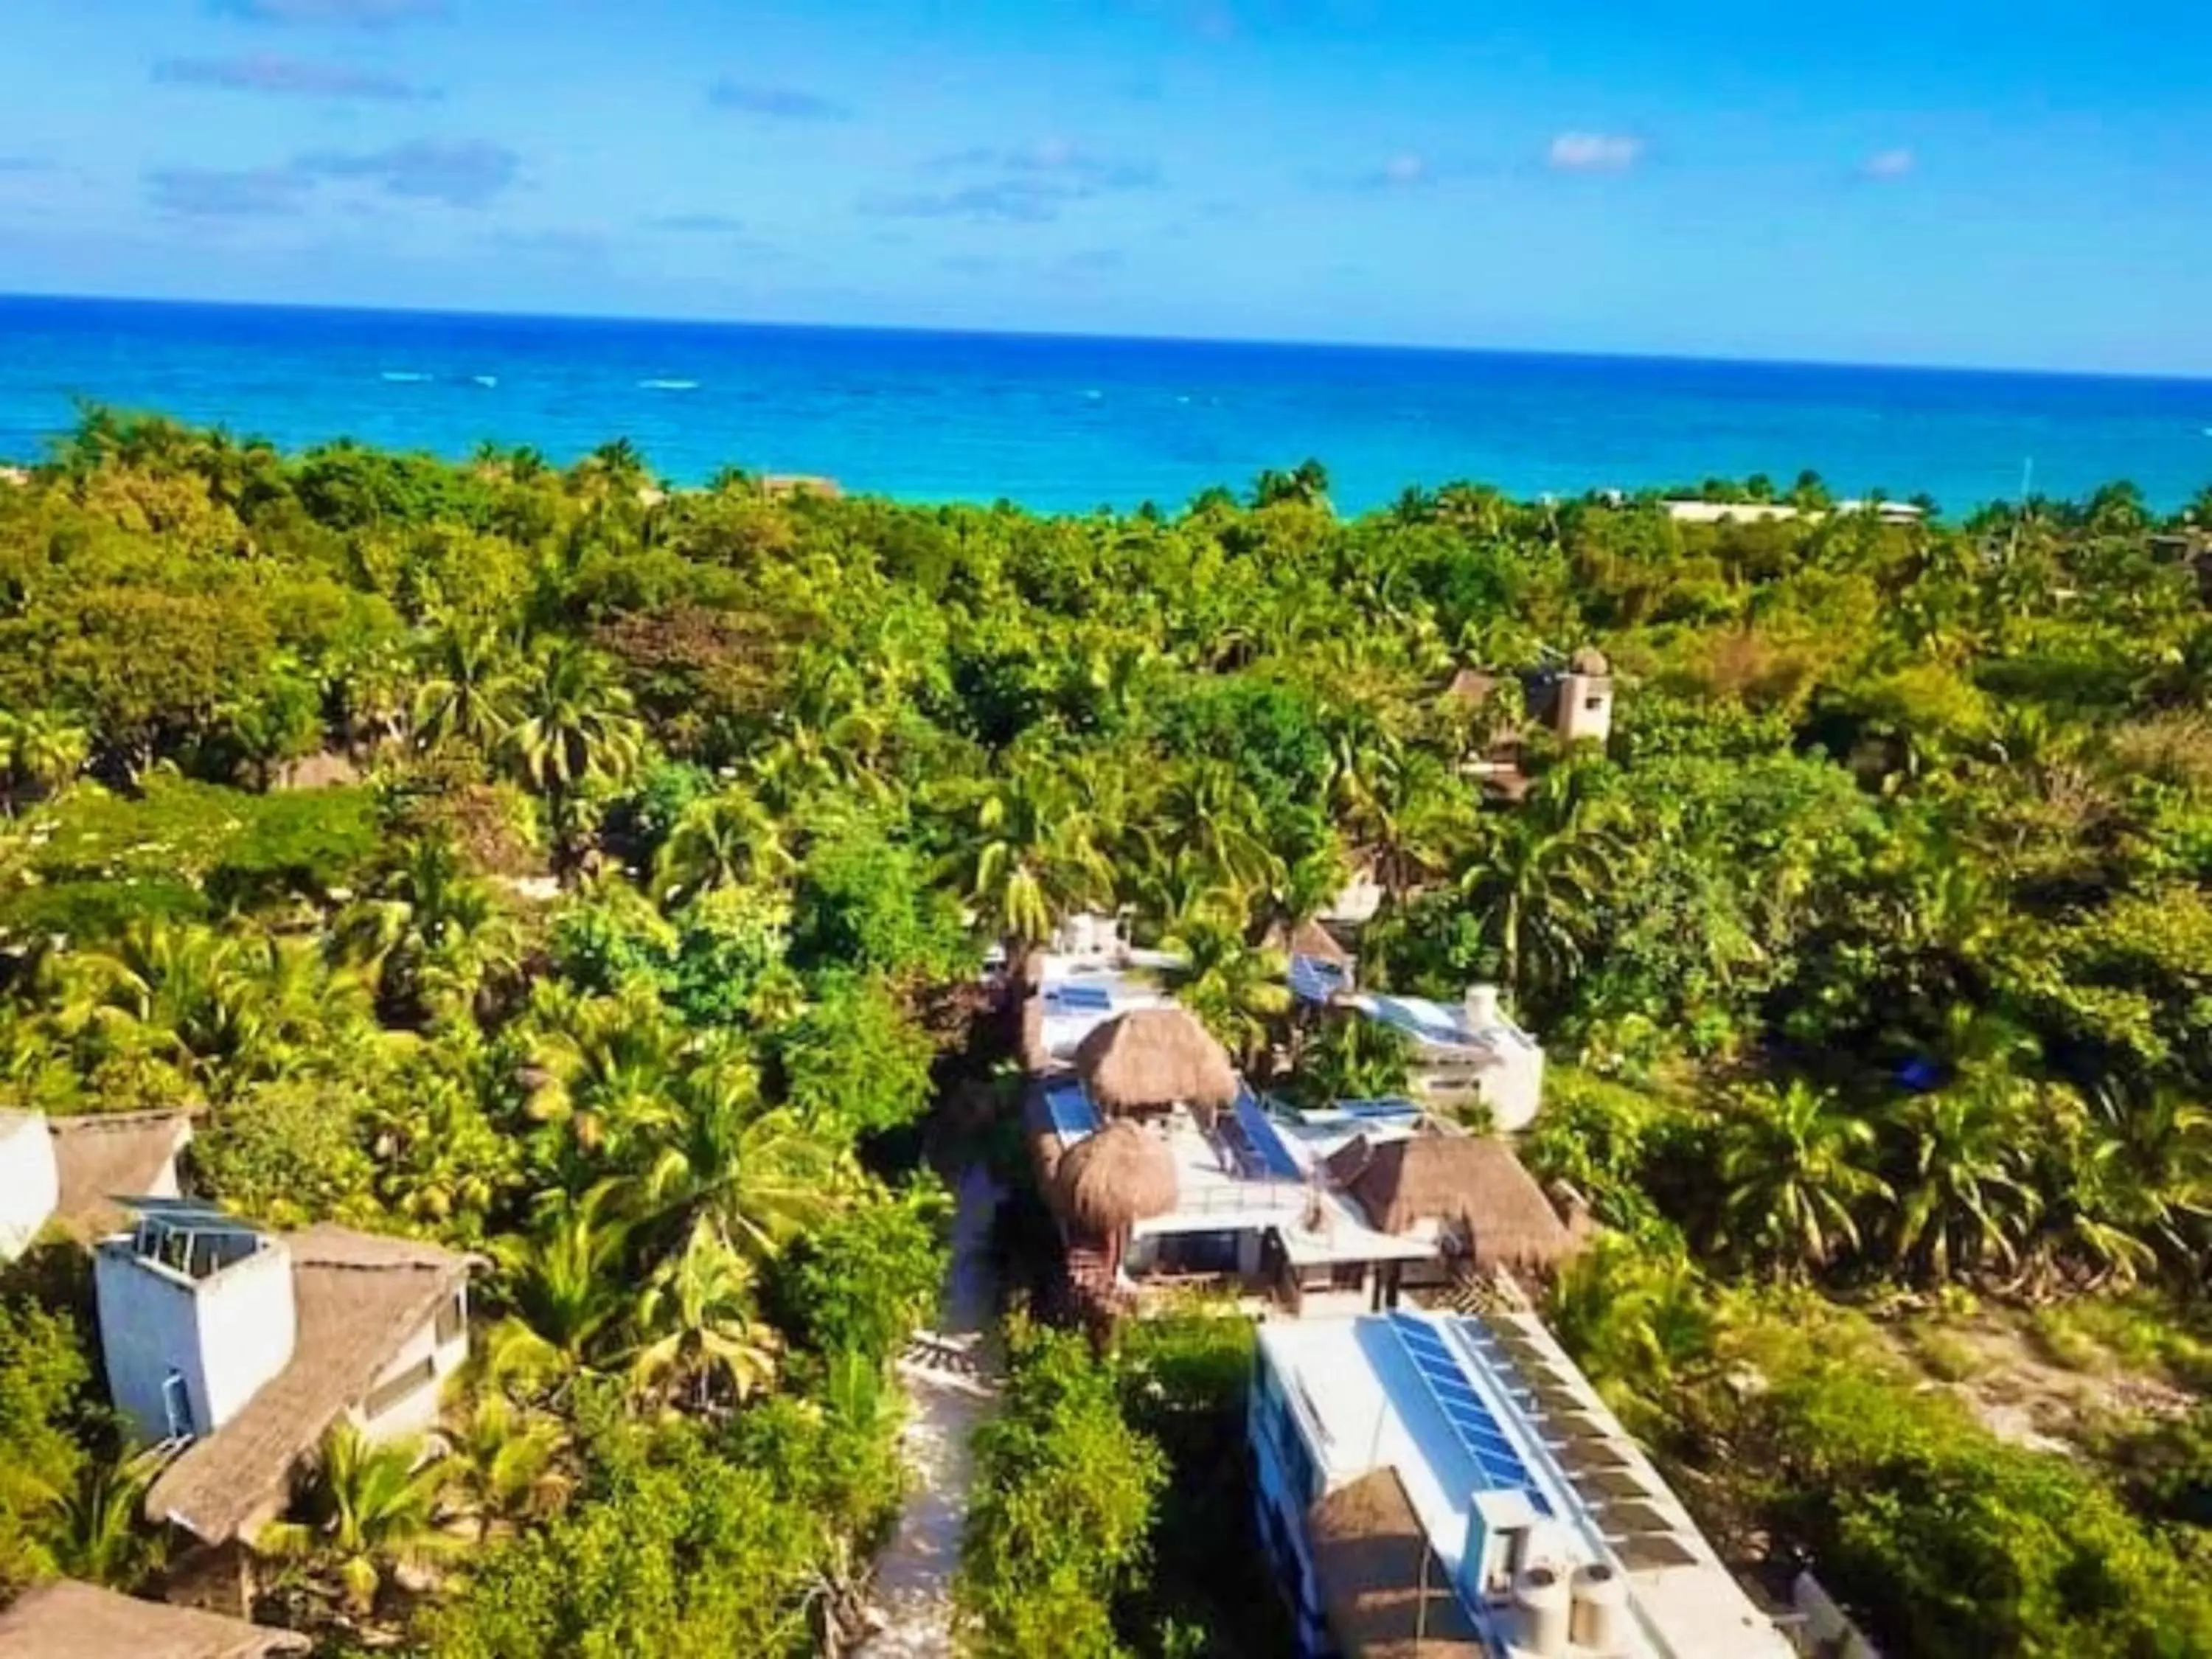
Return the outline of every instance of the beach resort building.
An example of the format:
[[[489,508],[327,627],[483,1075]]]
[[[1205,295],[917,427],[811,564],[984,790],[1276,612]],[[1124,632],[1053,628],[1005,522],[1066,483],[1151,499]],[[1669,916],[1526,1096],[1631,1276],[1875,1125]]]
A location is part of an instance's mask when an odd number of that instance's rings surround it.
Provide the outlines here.
[[[1487,736],[1461,767],[1465,775],[1480,781],[1490,799],[1516,805],[1532,787],[1522,764],[1525,739],[1531,730],[1548,731],[1562,748],[1589,743],[1601,748],[1610,740],[1616,690],[1610,664],[1601,652],[1585,647],[1564,661],[1513,675],[1520,694],[1518,709],[1498,699],[1509,683],[1507,676],[1476,668],[1462,668],[1443,690],[1443,703],[1463,718],[1486,716]]]
[[[286,1506],[295,1471],[342,1419],[375,1440],[421,1433],[438,1420],[441,1387],[467,1357],[466,1259],[422,1243],[325,1225],[281,1236],[198,1202],[149,1198],[130,1201],[131,1227],[100,1241],[94,1257],[98,1316],[111,1399],[140,1437],[175,1450],[147,1492],[146,1513],[219,1553],[251,1538]]]
[[[0,1616],[0,1659],[270,1659],[270,1656],[307,1652],[313,1645],[306,1637],[201,1611],[137,1599],[81,1583],[60,1580],[29,1589]]]
[[[1539,1322],[1529,1316],[1431,1314],[1399,1310],[1346,1320],[1267,1325],[1261,1330],[1248,1415],[1261,1535],[1296,1616],[1299,1654],[1367,1659],[1790,1659],[1794,1645],[1741,1588],[1644,1454]]]
[[[114,1197],[125,1193],[173,1197],[179,1192],[177,1159],[191,1138],[191,1119],[181,1112],[135,1112],[52,1118],[35,1113],[0,1112],[0,1263],[17,1258],[50,1224],[87,1243],[118,1224],[124,1215]]]
[[[1418,997],[1364,992],[1356,989],[1354,963],[1340,951],[1317,953],[1309,946],[1289,957],[1288,985],[1299,1001],[1337,1017],[1371,1019],[1395,1030],[1406,1040],[1412,1085],[1420,1098],[1441,1112],[1464,1112],[1479,1107],[1499,1133],[1517,1133],[1533,1123],[1540,1109],[1545,1054],[1536,1039],[1508,1015],[1495,986],[1472,985],[1457,1005]]]
[[[1446,1288],[1465,1275],[1502,1269],[1542,1274],[1578,1243],[1504,1140],[1462,1132],[1407,1100],[1346,1103],[1323,1110],[1302,1110],[1259,1095],[1239,1077],[1226,1054],[1188,1012],[1170,1005],[1138,1007],[1093,1024],[1068,1060],[1032,1079],[1024,1111],[1041,1185],[1065,1238],[1071,1279],[1081,1296],[1120,1304],[1153,1291],[1202,1288],[1236,1293],[1263,1310],[1297,1317],[1393,1307],[1407,1291]]]

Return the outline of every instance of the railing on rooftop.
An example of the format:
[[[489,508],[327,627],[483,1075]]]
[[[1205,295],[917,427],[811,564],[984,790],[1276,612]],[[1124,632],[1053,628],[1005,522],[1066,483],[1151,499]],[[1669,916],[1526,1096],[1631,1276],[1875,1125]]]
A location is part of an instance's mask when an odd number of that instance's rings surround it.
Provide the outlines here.
[[[1314,1200],[1314,1188],[1304,1182],[1236,1177],[1228,1184],[1182,1195],[1173,1213],[1176,1216],[1210,1215],[1249,1212],[1274,1212],[1307,1207]]]

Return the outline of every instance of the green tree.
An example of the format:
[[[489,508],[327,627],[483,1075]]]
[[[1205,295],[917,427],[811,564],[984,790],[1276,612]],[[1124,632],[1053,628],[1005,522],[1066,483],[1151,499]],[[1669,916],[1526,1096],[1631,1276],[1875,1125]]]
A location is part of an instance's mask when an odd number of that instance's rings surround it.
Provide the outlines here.
[[[703,1214],[696,1218],[681,1249],[655,1269],[638,1299],[633,1319],[640,1343],[629,1361],[632,1386],[645,1396],[684,1403],[702,1414],[740,1405],[774,1383],[779,1349],[775,1332],[757,1316],[754,1270]]]
[[[556,639],[538,649],[522,674],[515,701],[516,720],[502,738],[501,748],[520,780],[546,799],[558,867],[573,870],[585,829],[581,810],[585,791],[599,782],[621,781],[634,769],[642,753],[642,731],[630,714],[630,695],[612,676],[604,658],[572,641]]]
[[[1735,1252],[1778,1266],[1790,1273],[1827,1265],[1841,1251],[1858,1252],[1863,1243],[1859,1218],[1869,1205],[1887,1196],[1887,1188],[1871,1167],[1878,1142],[1874,1125],[1799,1079],[1778,1090],[1764,1085],[1741,1091],[1722,1120],[1717,1138],[1717,1172],[1723,1188],[1720,1214],[1727,1243]]]
[[[326,1437],[300,1504],[300,1518],[270,1524],[255,1541],[258,1552],[295,1564],[313,1589],[331,1589],[350,1613],[362,1617],[372,1613],[393,1569],[428,1567],[454,1554],[459,1543],[441,1527],[447,1471],[443,1460],[428,1456],[419,1442],[372,1443],[349,1423],[341,1423]]]
[[[1595,792],[1592,767],[1579,764],[1548,773],[1516,812],[1490,820],[1490,828],[1461,874],[1458,883],[1498,954],[1502,978],[1516,997],[1526,999],[1558,989],[1585,959],[1605,891],[1626,878],[1632,859],[1613,806]]]

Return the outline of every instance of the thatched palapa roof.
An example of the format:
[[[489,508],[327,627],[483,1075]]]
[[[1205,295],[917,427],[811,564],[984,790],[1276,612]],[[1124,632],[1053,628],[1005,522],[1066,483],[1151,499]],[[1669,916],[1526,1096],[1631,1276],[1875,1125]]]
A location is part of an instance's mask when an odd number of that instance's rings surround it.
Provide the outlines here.
[[[0,1659],[265,1659],[271,1654],[307,1652],[312,1644],[304,1636],[179,1607],[140,1600],[81,1583],[61,1581],[33,1588],[0,1616]]]
[[[1239,1088],[1236,1069],[1226,1050],[1192,1014],[1178,1006],[1133,1009],[1094,1028],[1079,1046],[1073,1060],[1095,1103],[1109,1113],[1164,1109],[1180,1103],[1204,1111],[1226,1110],[1234,1105]]]
[[[54,1218],[78,1239],[88,1240],[125,1224],[125,1215],[113,1199],[173,1193],[173,1162],[191,1138],[190,1116],[179,1110],[86,1115],[48,1119],[58,1181],[58,1199]]]
[[[1463,1224],[1468,1231],[1476,1266],[1548,1269],[1573,1252],[1576,1243],[1539,1186],[1504,1141],[1487,1135],[1420,1134],[1380,1141],[1362,1135],[1327,1160],[1330,1176],[1355,1198],[1379,1231],[1401,1235],[1423,1220]]]
[[[1325,1495],[1308,1510],[1307,1528],[1328,1624],[1349,1659],[1485,1659],[1488,1652],[1452,1590],[1449,1570],[1435,1556],[1396,1469],[1385,1466]]]
[[[1180,1194],[1171,1153],[1162,1138],[1135,1123],[1122,1121],[1110,1123],[1064,1152],[1053,1176],[1053,1197],[1072,1228],[1083,1237],[1107,1239],[1133,1223],[1172,1212]]]
[[[1479,708],[1487,703],[1501,683],[1498,677],[1473,667],[1462,667],[1456,671],[1442,694],[1444,701]]]
[[[147,1493],[146,1514],[173,1523],[210,1542],[225,1542],[267,1516],[283,1501],[295,1466],[315,1449],[341,1414],[363,1399],[399,1350],[465,1281],[471,1260],[418,1242],[320,1225],[287,1237],[297,1313],[293,1360],[222,1428],[191,1444],[163,1470]]]

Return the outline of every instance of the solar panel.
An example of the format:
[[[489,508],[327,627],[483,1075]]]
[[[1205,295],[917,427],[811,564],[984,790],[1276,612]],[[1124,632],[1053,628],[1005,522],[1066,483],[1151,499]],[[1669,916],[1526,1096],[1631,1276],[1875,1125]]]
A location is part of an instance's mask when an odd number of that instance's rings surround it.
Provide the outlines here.
[[[1674,1522],[1650,1504],[1647,1497],[1606,1504],[1599,1516],[1601,1528],[1608,1539],[1651,1535],[1671,1535],[1676,1529]]]
[[[1642,1479],[1626,1466],[1592,1470],[1575,1476],[1572,1483],[1591,1504],[1648,1500],[1651,1496],[1650,1489]]]
[[[1080,1082],[1070,1080],[1048,1085],[1044,1091],[1044,1102],[1054,1133],[1067,1146],[1072,1146],[1097,1132],[1100,1120]]]
[[[1417,1103],[1401,1097],[1342,1101],[1334,1103],[1334,1109],[1358,1119],[1376,1121],[1420,1117],[1423,1110]]]
[[[183,1231],[259,1234],[263,1230],[251,1220],[198,1200],[147,1196],[119,1196],[113,1200],[128,1212],[161,1227]]]
[[[1515,1447],[1466,1375],[1465,1370],[1434,1328],[1407,1312],[1393,1312],[1388,1316],[1416,1370],[1443,1417],[1486,1481],[1486,1491],[1524,1491],[1540,1513],[1550,1515],[1550,1506]]]
[[[1048,991],[1048,1001],[1061,1012],[1111,1013],[1113,1006],[1111,994],[1105,987],[1078,984],[1060,984]]]
[[[1236,1120],[1247,1142],[1270,1177],[1290,1181],[1304,1181],[1305,1171],[1290,1151],[1276,1125],[1249,1087],[1241,1086],[1235,1109]]]
[[[1695,1565],[1698,1558],[1674,1535],[1654,1534],[1632,1537],[1613,1543],[1613,1553],[1627,1572],[1637,1574]]]

